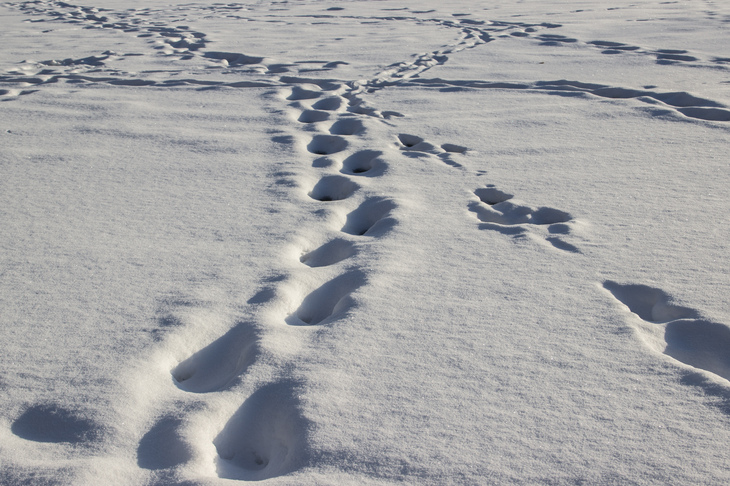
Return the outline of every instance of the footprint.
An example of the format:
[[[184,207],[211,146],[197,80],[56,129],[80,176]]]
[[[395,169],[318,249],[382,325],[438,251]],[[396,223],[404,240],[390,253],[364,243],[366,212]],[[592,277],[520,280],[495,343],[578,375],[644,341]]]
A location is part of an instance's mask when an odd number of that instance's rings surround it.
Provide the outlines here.
[[[316,110],[335,111],[339,109],[344,103],[343,98],[339,97],[329,97],[316,101],[311,107]]]
[[[646,323],[655,325],[664,329],[664,343],[658,342],[650,328],[637,328],[647,337],[646,342],[654,349],[692,367],[707,371],[730,381],[730,327],[700,319],[699,313],[693,309],[672,304],[671,297],[662,290],[644,285],[630,284],[621,284],[607,280],[603,285],[615,298]]]
[[[414,135],[406,134],[399,134],[398,137],[399,140],[402,145],[407,148],[411,148],[415,146],[420,143],[424,142],[423,138]]]
[[[365,201],[356,209],[347,215],[346,223],[341,230],[345,233],[355,235],[380,236],[396,225],[396,221],[393,217],[388,217],[391,211],[396,208],[396,203],[389,199],[377,197],[373,197]]]
[[[469,210],[475,213],[479,220],[483,222],[478,228],[494,230],[503,234],[520,238],[529,234],[524,225],[530,225],[547,226],[547,232],[552,236],[548,236],[544,239],[554,247],[561,250],[576,253],[580,253],[579,249],[573,245],[562,240],[558,235],[565,235],[570,234],[571,229],[567,222],[572,221],[572,217],[569,213],[555,209],[546,207],[535,208],[512,201],[513,195],[499,190],[491,184],[483,188],[476,189],[474,193],[481,202],[472,201],[468,206]]]
[[[337,263],[352,256],[357,252],[353,243],[343,239],[337,238],[326,243],[317,249],[301,256],[299,261],[311,267],[320,267],[332,265]]]
[[[315,91],[303,88],[299,86],[296,86],[292,88],[290,95],[285,99],[292,101],[306,100],[313,99],[320,97],[322,93],[318,91]],[[316,109],[320,109],[315,107],[314,107]]]
[[[216,459],[217,475],[222,478],[238,480],[258,481],[282,476],[303,467],[307,459],[306,435],[307,423],[298,410],[294,384],[284,382],[266,385],[252,394],[226,424],[221,432],[213,441],[218,455]]]
[[[171,372],[174,380],[178,387],[189,392],[204,393],[220,390],[228,386],[252,364],[259,352],[257,334],[253,325],[247,322],[241,322],[224,335],[177,365]]]
[[[484,188],[480,188],[474,191],[474,194],[483,202],[491,206],[505,201],[512,198],[513,195],[501,191],[490,185]]]
[[[41,403],[29,407],[14,421],[10,430],[17,436],[24,439],[37,442],[58,443],[80,443],[96,441],[102,438],[102,429],[97,423],[85,417],[79,412],[70,410],[54,403]]]
[[[337,175],[330,175],[322,178],[313,188],[309,193],[310,197],[316,200],[325,202],[330,201],[342,200],[352,195],[359,187],[359,186],[346,177]]]
[[[345,150],[349,143],[343,138],[339,136],[329,135],[315,135],[312,140],[307,146],[309,152],[319,155],[330,155]]]
[[[139,467],[151,470],[155,470],[171,468],[187,462],[192,458],[192,451],[182,438],[179,431],[183,420],[171,415],[159,420],[141,439],[137,451],[137,462]]]
[[[621,284],[611,281],[606,281],[603,285],[615,298],[628,307],[631,312],[637,315],[644,321],[655,323],[663,323],[678,319],[699,317],[697,312],[692,309],[671,304],[671,298],[662,290],[643,285],[631,284]]]
[[[263,62],[264,58],[260,57],[256,57],[238,53],[208,51],[203,56],[203,57],[216,60],[225,61],[225,64],[232,67],[246,65],[259,64]]]
[[[314,325],[326,323],[345,312],[353,303],[349,295],[365,283],[365,274],[358,270],[354,270],[337,277],[323,285],[308,295],[303,301],[295,313],[287,318],[287,324],[292,325]]]
[[[371,150],[363,150],[351,155],[344,160],[341,172],[354,175],[364,175],[373,176],[382,174],[386,166],[386,164],[378,158],[382,156],[382,152]]]
[[[683,319],[670,322],[666,325],[664,338],[666,342],[664,353],[690,366],[710,372],[730,381],[730,328],[724,325],[703,320],[689,320]]]
[[[451,153],[455,153],[464,154],[468,150],[467,147],[461,146],[459,145],[446,143],[441,145],[441,148],[447,152]]]
[[[330,129],[330,133],[333,135],[354,135],[363,132],[365,129],[363,124],[361,120],[355,119],[342,119],[334,123]]]
[[[493,204],[487,208],[477,203],[470,204],[470,210],[476,213],[478,218],[483,222],[509,226],[522,224],[549,225],[568,222],[572,219],[570,214],[553,208],[545,207],[532,208],[526,205],[522,205],[509,201],[504,201]]]
[[[299,116],[298,121],[304,123],[312,123],[324,121],[330,118],[330,113],[325,111],[311,110],[306,110]]]

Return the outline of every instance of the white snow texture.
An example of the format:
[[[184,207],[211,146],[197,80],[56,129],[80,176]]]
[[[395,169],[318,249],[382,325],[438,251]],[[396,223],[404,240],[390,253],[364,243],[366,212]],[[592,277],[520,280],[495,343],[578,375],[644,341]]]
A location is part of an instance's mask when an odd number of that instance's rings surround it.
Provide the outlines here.
[[[730,224],[730,2],[715,0],[520,0],[306,0],[219,2],[11,0],[0,4],[0,358],[0,485],[223,485],[253,481],[278,485],[730,484]]]

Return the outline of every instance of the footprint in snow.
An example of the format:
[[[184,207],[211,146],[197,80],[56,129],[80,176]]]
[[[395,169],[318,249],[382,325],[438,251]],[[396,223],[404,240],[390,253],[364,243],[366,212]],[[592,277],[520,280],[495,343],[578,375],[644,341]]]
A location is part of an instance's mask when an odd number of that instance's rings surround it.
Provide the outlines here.
[[[224,389],[229,386],[252,365],[259,353],[258,335],[253,324],[246,322],[240,322],[224,335],[180,363],[171,372],[174,382],[178,387],[186,391],[197,393],[206,393]]]
[[[315,135],[307,146],[307,150],[313,154],[322,155],[329,155],[343,151],[348,146],[348,142],[340,136],[332,135]]]
[[[340,262],[356,254],[357,251],[353,243],[345,239],[337,238],[326,243],[315,250],[306,253],[299,258],[301,262],[310,267],[320,267],[329,266]]]
[[[380,158],[384,153],[372,150],[362,150],[347,157],[343,162],[341,172],[345,174],[354,175],[359,175],[371,177],[382,175],[388,165]]]
[[[665,354],[690,367],[706,371],[730,381],[730,330],[727,326],[702,319],[699,312],[693,309],[673,304],[670,296],[662,290],[644,285],[632,284],[622,284],[612,281],[605,281],[603,287],[611,293],[616,300],[624,305],[643,322],[636,328],[648,346],[657,352]]]
[[[10,428],[13,434],[21,438],[31,441],[49,443],[66,443],[79,444],[97,441],[102,438],[103,430],[97,423],[87,417],[81,412],[69,409],[55,403],[40,403],[29,407],[12,423]]]
[[[329,175],[322,178],[312,189],[308,195],[313,199],[324,202],[341,200],[349,197],[360,187],[346,177],[337,175]]]
[[[468,150],[467,147],[455,144],[446,143],[439,146],[430,142],[425,141],[423,138],[413,135],[407,134],[399,134],[397,144],[402,151],[408,156],[415,157],[434,155],[440,158],[446,164],[460,169],[462,165],[452,159],[452,154],[466,154]]]
[[[384,234],[397,224],[396,220],[390,216],[391,211],[397,208],[395,202],[389,199],[377,197],[373,197],[366,200],[357,208],[347,215],[346,221],[341,231],[345,233],[357,236],[380,236]]]
[[[548,235],[545,239],[556,248],[571,252],[579,252],[578,248],[566,242],[557,235],[569,235],[571,230],[569,223],[574,219],[569,213],[557,209],[546,207],[533,207],[519,203],[513,200],[513,195],[499,190],[491,184],[473,191],[480,200],[469,203],[468,209],[475,213],[478,219],[483,222],[478,228],[497,231],[503,234],[519,237],[525,236],[528,231],[528,227],[543,226],[547,228]]]
[[[257,481],[278,477],[293,472],[304,464],[307,452],[306,443],[307,422],[299,412],[296,398],[296,385],[288,382],[268,384],[252,394],[226,424],[213,442],[217,452],[216,467],[218,476],[227,479]]]
[[[366,283],[365,274],[359,270],[352,270],[324,284],[305,297],[297,310],[286,319],[287,324],[296,326],[309,325],[320,325],[328,323],[345,313],[353,304],[350,294]]]

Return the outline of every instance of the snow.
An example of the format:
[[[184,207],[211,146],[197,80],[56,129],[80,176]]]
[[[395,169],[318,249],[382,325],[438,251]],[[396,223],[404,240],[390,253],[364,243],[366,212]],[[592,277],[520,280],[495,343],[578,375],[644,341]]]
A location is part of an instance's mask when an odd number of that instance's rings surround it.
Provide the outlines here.
[[[5,484],[283,484],[727,484],[727,444],[730,439],[730,264],[728,251],[730,104],[729,7],[720,2],[621,1],[421,2],[351,0],[229,3],[99,2],[89,5],[40,0],[1,4],[4,49],[0,53],[0,344],[0,483]]]

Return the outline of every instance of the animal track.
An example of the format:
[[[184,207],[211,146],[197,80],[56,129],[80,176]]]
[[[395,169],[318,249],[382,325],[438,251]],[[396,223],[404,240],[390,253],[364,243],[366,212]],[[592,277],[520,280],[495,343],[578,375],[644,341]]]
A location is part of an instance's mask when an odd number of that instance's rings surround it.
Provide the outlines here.
[[[171,372],[177,386],[184,390],[197,393],[205,393],[223,389],[228,386],[252,364],[258,354],[258,337],[253,325],[247,322],[241,322],[220,338],[180,363]]]
[[[565,235],[570,233],[570,227],[567,223],[573,220],[569,213],[548,207],[541,207],[535,208],[512,201],[513,195],[499,190],[492,185],[486,187],[477,189],[473,193],[479,198],[480,202],[474,201],[468,204],[468,209],[476,214],[477,218],[484,223],[478,226],[482,229],[495,230],[503,234],[520,237],[527,233],[526,225],[547,226],[547,232],[551,235]],[[559,236],[549,236],[545,238],[550,244],[559,249],[571,252],[579,252],[578,248],[564,241]]]
[[[334,175],[323,177],[314,187],[309,193],[310,197],[321,202],[341,200],[349,197],[357,190],[359,186],[347,178],[342,176]]]
[[[326,283],[308,295],[303,301],[295,313],[287,318],[287,323],[291,325],[312,325],[323,324],[343,313],[353,305],[349,295],[365,283],[365,274],[358,270],[352,270]]]
[[[312,140],[307,146],[308,151],[314,154],[321,155],[328,155],[340,152],[346,149],[348,142],[343,138],[339,136],[329,135],[315,135]]]
[[[347,216],[346,222],[342,229],[343,232],[353,235],[359,235],[377,236],[383,234],[396,224],[396,220],[389,216],[390,212],[397,207],[393,200],[378,197],[374,197],[365,201],[356,209]]]
[[[356,254],[356,250],[353,243],[344,239],[336,238],[326,243],[317,249],[307,253],[300,257],[301,262],[311,267],[321,267],[335,264]]]
[[[227,423],[214,441],[217,454],[217,475],[222,478],[253,481],[265,480],[287,474],[302,466],[306,459],[306,422],[298,412],[295,396],[295,388],[293,384],[284,382],[266,385],[253,393]]]
[[[644,285],[630,284],[622,284],[612,281],[606,281],[603,285],[613,296],[646,324],[636,329],[644,336],[647,344],[656,351],[667,355],[691,367],[704,370],[730,381],[730,330],[727,326],[702,319],[696,310],[672,304],[671,297],[662,290]],[[664,329],[663,343],[653,337],[656,327]]]
[[[442,144],[440,147],[432,143],[426,141],[422,138],[414,135],[406,134],[399,134],[397,143],[406,155],[418,157],[425,155],[436,155],[446,164],[460,169],[462,165],[456,162],[451,158],[451,154],[465,154],[468,150],[466,147],[450,143]]]

